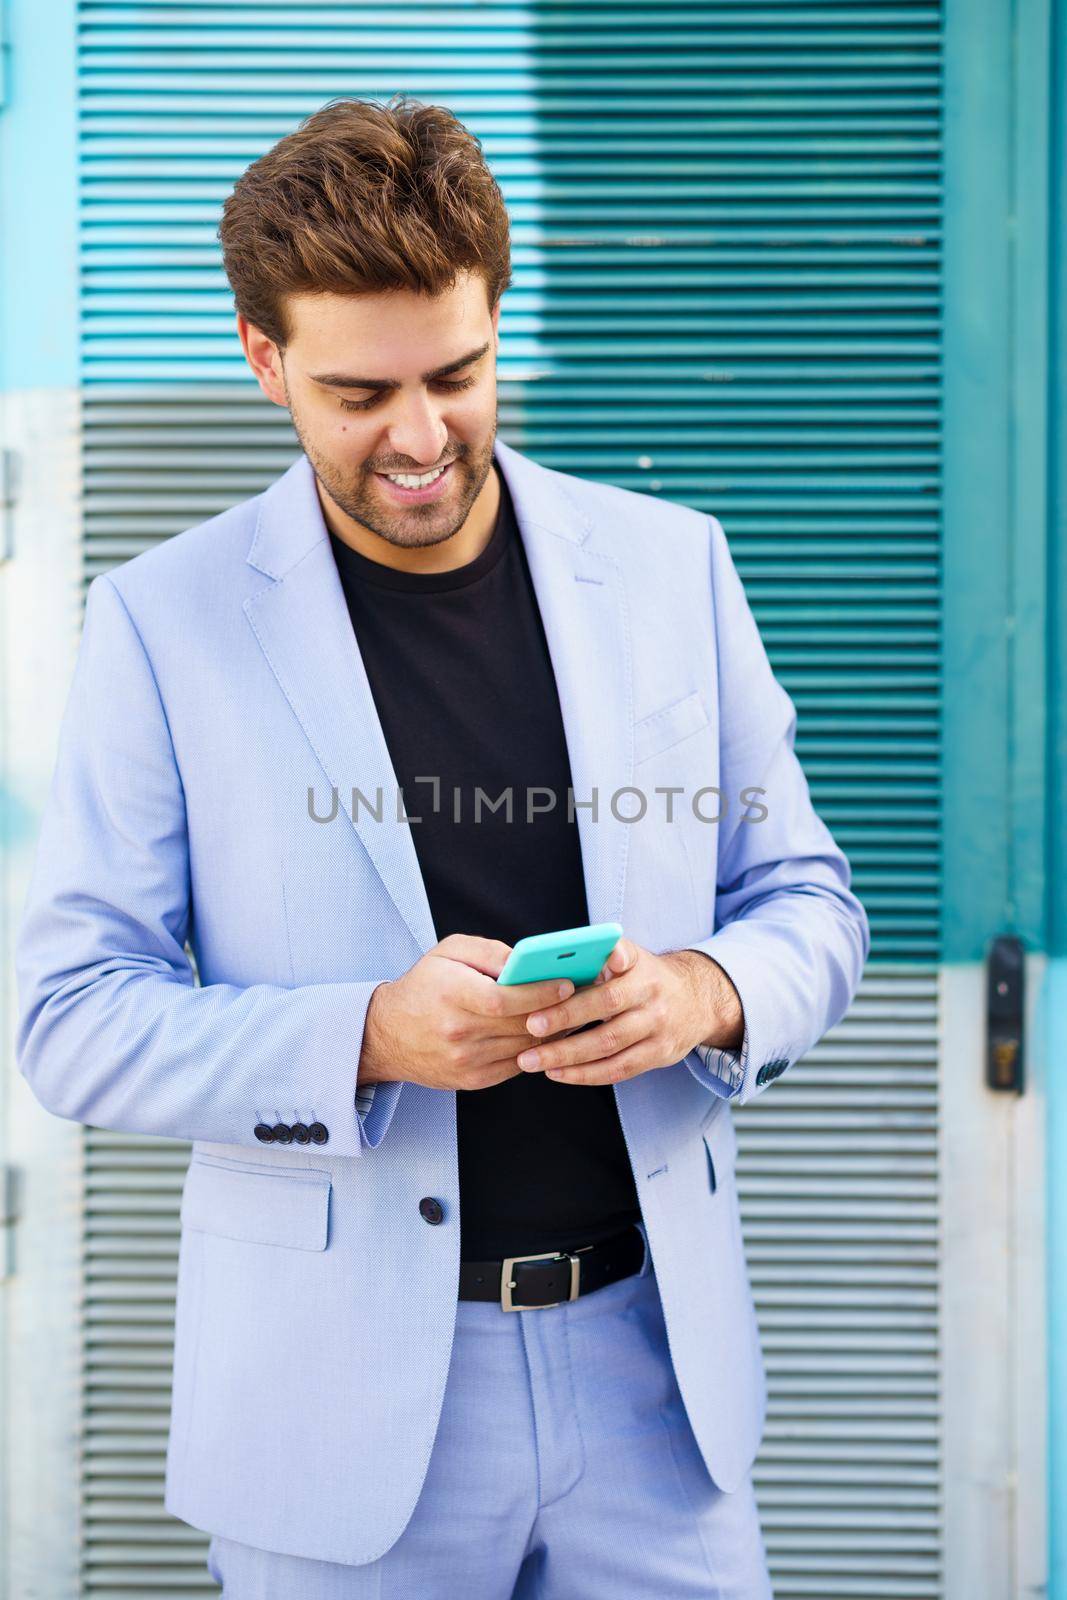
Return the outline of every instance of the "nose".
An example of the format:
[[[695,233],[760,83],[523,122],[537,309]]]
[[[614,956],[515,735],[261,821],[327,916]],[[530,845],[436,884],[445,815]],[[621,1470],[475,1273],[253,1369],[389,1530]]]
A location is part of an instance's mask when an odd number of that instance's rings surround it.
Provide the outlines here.
[[[448,431],[441,417],[437,414],[433,402],[427,397],[416,397],[407,403],[401,416],[391,423],[388,433],[389,450],[398,458],[407,462],[411,471],[426,471],[439,464],[447,453]]]

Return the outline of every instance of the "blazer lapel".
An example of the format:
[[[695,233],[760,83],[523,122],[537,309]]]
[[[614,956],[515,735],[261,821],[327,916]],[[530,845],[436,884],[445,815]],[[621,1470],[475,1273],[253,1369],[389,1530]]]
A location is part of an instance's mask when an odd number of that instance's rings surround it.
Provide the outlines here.
[[[244,610],[266,659],[343,809],[422,954],[438,942],[409,825],[397,818],[397,780],[347,608],[308,458],[304,454],[264,492],[247,562],[273,581],[244,601]],[[620,569],[589,517],[557,477],[497,438],[494,457],[511,493],[554,670],[568,748],[590,921],[622,920],[628,824],[615,814],[629,815],[625,797],[611,798],[632,780],[632,696],[624,584]],[[363,793],[368,805],[351,806],[353,786]],[[382,821],[372,815],[381,790]]]
[[[609,551],[607,531],[596,524],[558,477],[498,440],[497,459],[511,492],[550,653],[559,699],[569,757],[590,922],[622,920],[629,825],[624,819],[636,808],[617,792],[631,785],[633,773],[632,667],[628,641],[627,594],[619,563]],[[566,806],[565,795],[556,804]]]

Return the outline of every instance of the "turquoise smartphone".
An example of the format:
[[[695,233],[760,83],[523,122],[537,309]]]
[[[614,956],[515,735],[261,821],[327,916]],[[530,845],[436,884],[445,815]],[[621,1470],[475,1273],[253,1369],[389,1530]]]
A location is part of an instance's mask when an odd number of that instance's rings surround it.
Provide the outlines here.
[[[542,981],[553,978],[570,979],[577,988],[594,982],[624,930],[617,922],[605,922],[523,937],[514,945],[496,982],[505,985]]]

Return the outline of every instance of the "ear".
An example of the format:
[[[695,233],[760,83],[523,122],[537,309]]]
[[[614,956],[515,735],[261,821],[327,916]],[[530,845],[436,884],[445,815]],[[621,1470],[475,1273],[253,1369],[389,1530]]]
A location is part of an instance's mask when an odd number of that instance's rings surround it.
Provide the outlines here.
[[[287,405],[280,367],[281,363],[277,348],[269,337],[247,320],[241,313],[236,313],[236,321],[238,334],[246,358],[265,396],[276,404],[283,406]]]

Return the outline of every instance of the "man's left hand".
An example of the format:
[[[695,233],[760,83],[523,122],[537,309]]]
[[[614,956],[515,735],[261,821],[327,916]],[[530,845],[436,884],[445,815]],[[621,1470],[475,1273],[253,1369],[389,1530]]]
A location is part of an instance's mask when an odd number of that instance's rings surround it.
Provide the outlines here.
[[[524,1070],[541,1070],[561,1082],[590,1085],[610,1084],[682,1060],[697,1043],[715,1044],[723,1048],[740,1048],[745,1022],[738,993],[722,967],[701,952],[685,950],[656,955],[627,938],[620,938],[594,983],[548,1009],[529,1014],[526,1025],[535,1042],[540,1032],[533,1024],[543,1018],[542,1037],[597,1022],[580,1033],[520,1053],[517,1064]]]

